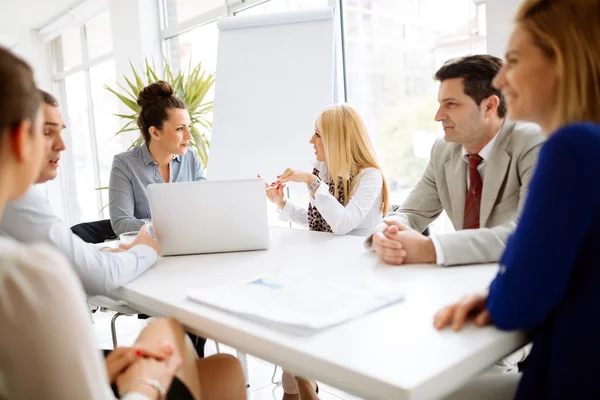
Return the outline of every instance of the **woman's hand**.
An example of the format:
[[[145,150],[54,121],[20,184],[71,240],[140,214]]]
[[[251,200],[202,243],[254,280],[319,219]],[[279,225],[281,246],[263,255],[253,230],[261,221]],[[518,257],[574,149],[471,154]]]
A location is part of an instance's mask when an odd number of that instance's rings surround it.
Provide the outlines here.
[[[277,181],[271,185],[274,186],[283,183],[292,182],[296,182],[308,184],[314,176],[313,174],[297,170],[293,170],[288,168],[279,176],[277,176]]]
[[[266,184],[266,193],[269,200],[278,206],[279,209],[283,209],[285,207],[286,201],[284,196],[284,192],[285,184],[280,184],[274,187],[272,187]]]
[[[470,318],[474,318],[474,321],[477,326],[484,326],[492,323],[491,318],[485,306],[488,296],[488,291],[470,295],[464,297],[457,303],[447,306],[436,313],[434,317],[434,325],[436,329],[442,329],[450,325],[456,331],[460,330],[466,321]]]
[[[109,382],[113,383],[120,374],[135,362],[143,357],[149,357],[158,360],[163,360],[172,355],[174,348],[169,344],[165,343],[156,346],[154,349],[147,346],[121,347],[117,347],[106,357],[105,361]]]
[[[279,184],[275,186],[269,184],[265,181],[265,188],[267,197],[271,202],[275,204],[281,209],[283,209],[286,203],[284,193],[285,184]],[[257,175],[258,178],[262,179],[261,175]]]
[[[176,371],[181,366],[183,359],[178,355],[172,355],[162,360],[158,360],[154,358],[140,358],[129,366],[124,372],[117,377],[116,382],[119,392],[123,395],[129,392],[136,392],[147,396],[150,398],[158,398],[156,389],[141,381],[139,378],[145,379],[149,379],[158,381],[163,389],[167,390],[171,384]]]
[[[124,250],[128,250],[137,245],[147,245],[154,249],[159,256],[160,254],[161,248],[159,244],[149,232],[148,229],[148,225],[143,225],[138,234],[133,242],[129,244],[120,244],[119,248]]]

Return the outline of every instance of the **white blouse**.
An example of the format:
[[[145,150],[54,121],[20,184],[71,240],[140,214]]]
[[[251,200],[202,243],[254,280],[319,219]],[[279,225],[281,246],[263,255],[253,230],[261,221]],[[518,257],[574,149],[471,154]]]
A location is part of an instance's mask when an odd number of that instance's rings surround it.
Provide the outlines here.
[[[366,168],[360,171],[357,177],[357,184],[348,204],[344,206],[333,196],[329,192],[329,187],[325,182],[327,178],[327,168],[325,162],[316,162],[315,166],[319,172],[319,177],[322,181],[314,196],[310,196],[310,204],[315,207],[330,226],[334,235],[343,235],[350,234],[360,236],[369,236],[382,219],[381,203],[382,199],[383,178],[380,171],[374,168]],[[279,218],[283,221],[289,220],[302,226],[308,227],[308,212],[307,208],[300,207],[287,200],[283,209],[279,211]]]
[[[95,341],[85,295],[80,282],[65,258],[48,245],[25,246],[11,239],[0,237],[0,399],[104,399],[115,399],[108,382],[105,363],[99,350],[95,348]],[[129,400],[149,400],[146,396],[136,393],[130,393],[123,398]]]

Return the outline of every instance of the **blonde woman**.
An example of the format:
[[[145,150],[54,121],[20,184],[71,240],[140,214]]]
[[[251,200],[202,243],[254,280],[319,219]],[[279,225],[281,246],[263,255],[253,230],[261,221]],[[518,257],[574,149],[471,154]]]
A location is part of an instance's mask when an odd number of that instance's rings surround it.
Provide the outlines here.
[[[315,123],[315,130],[310,140],[315,150],[316,162],[312,173],[287,169],[267,189],[268,198],[279,207],[281,221],[291,220],[314,231],[330,232],[336,235],[349,234],[363,236],[369,235],[389,208],[389,192],[388,185],[377,159],[364,122],[356,109],[347,104],[331,105],[321,112]],[[282,378],[283,400],[302,399],[316,399],[318,391],[316,382],[298,378],[284,371]],[[306,184],[310,195],[309,209],[300,207],[285,199],[283,191],[288,182],[296,182]]]
[[[389,192],[388,185],[377,159],[365,125],[357,110],[346,104],[328,106],[318,117],[315,124],[315,130],[310,140],[315,150],[316,162],[313,171],[309,172],[286,169],[267,189],[268,198],[278,206],[280,219],[284,221],[291,220],[314,231],[331,232],[336,235],[349,234],[363,236],[369,235],[389,208]],[[283,190],[288,182],[296,182],[306,184],[311,196],[308,208],[300,207],[285,199]]]
[[[597,319],[600,314],[600,271],[598,257],[600,243],[600,90],[600,0],[525,0],[517,12],[516,24],[507,46],[506,63],[495,79],[495,84],[504,94],[508,104],[508,114],[511,119],[535,122],[540,125],[548,138],[541,150],[526,202],[517,227],[507,244],[497,276],[485,292],[471,295],[437,313],[434,318],[434,326],[440,330],[449,325],[458,331],[471,316],[478,327],[490,324],[505,330],[526,330],[532,333],[533,349],[523,368],[523,374],[516,393],[516,399],[600,399],[600,386],[597,382],[600,348],[598,344]],[[490,398],[487,394],[480,397],[466,393],[461,398]]]

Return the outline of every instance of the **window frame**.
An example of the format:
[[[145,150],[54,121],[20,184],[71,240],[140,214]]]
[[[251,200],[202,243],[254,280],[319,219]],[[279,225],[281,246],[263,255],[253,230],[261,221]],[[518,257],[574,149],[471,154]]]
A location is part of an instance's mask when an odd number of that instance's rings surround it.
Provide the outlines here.
[[[90,59],[88,51],[88,42],[86,30],[86,23],[96,16],[94,15],[72,28],[79,30],[81,40],[82,62],[67,70],[63,70],[63,63],[62,40],[60,34],[49,42],[52,71],[52,80],[53,86],[60,100],[63,117],[66,122],[68,135],[64,138],[67,144],[68,149],[73,150],[71,136],[71,127],[67,104],[69,100],[66,93],[66,78],[82,72],[84,73],[87,105],[89,131],[94,175],[94,184],[97,189],[102,185],[101,180],[94,107],[91,83],[90,71],[93,67],[114,59],[114,48],[109,52]],[[71,225],[81,222],[81,215],[75,215],[75,210],[82,210],[76,206],[78,203],[76,178],[73,153],[68,150],[65,154],[63,169],[67,177],[63,182],[62,189],[65,195],[67,222]],[[96,199],[97,217],[105,220],[108,204],[104,204],[102,190],[96,190]],[[108,6],[99,12],[109,12]]]
[[[161,41],[165,42],[169,39],[215,21],[221,18],[234,16],[237,13],[261,4],[276,0],[223,0],[223,5],[212,9],[186,20],[168,27],[167,6],[167,0],[158,0],[159,4],[161,23]],[[337,8],[341,4],[341,0],[327,0],[328,6],[333,6]]]

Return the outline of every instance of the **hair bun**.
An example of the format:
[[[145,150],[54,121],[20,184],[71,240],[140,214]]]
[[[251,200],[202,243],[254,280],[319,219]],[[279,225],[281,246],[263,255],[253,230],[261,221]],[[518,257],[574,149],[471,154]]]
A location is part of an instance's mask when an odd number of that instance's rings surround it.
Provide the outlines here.
[[[137,100],[137,104],[141,107],[154,103],[163,97],[171,97],[174,93],[174,88],[167,82],[161,80],[146,86],[143,90],[139,92]]]

